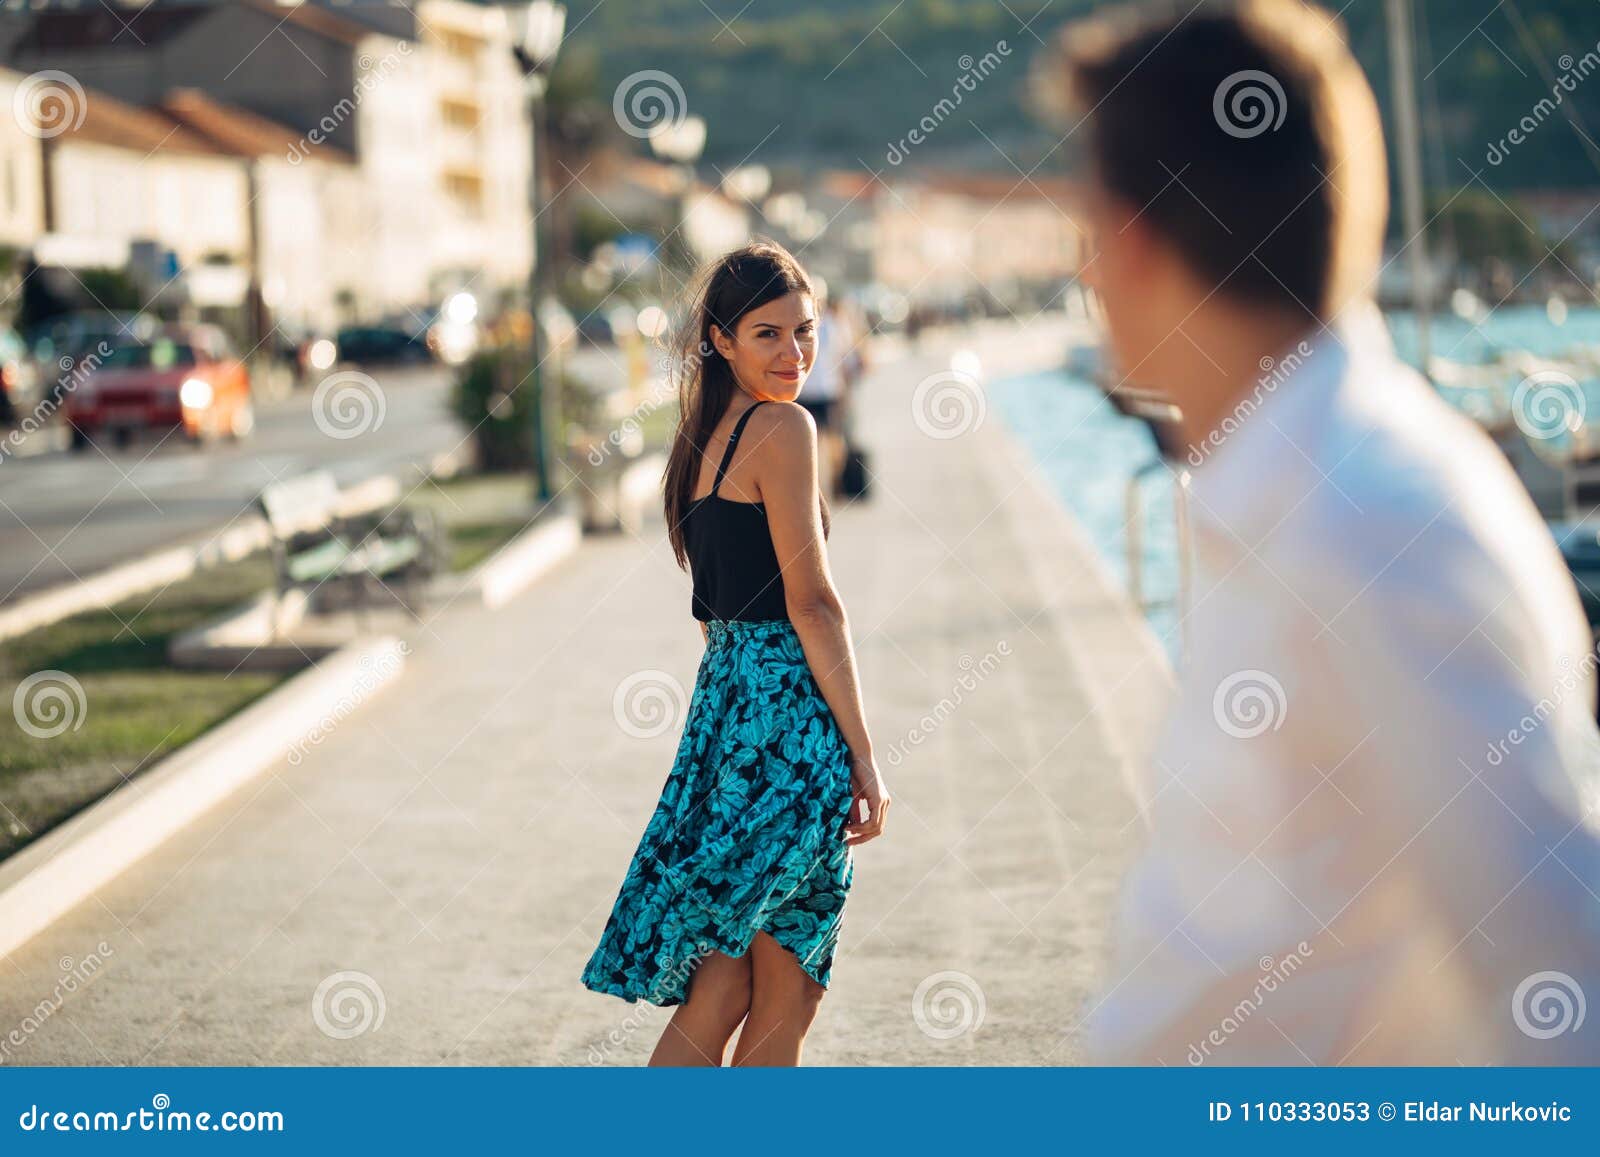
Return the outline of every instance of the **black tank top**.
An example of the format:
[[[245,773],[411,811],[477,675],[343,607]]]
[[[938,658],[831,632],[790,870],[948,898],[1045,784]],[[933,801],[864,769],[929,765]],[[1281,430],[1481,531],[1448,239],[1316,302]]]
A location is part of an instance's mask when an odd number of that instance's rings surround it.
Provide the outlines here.
[[[684,536],[693,579],[692,616],[703,621],[716,619],[747,621],[786,620],[788,616],[782,577],[770,535],[764,504],[723,499],[717,493],[744,429],[753,411],[765,401],[756,401],[741,415],[734,429],[714,479],[712,492],[691,502],[684,516]]]

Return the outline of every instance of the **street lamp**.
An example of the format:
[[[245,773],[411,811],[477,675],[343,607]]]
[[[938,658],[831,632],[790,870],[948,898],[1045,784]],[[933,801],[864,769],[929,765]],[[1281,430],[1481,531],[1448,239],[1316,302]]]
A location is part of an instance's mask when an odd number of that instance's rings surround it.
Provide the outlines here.
[[[506,12],[512,38],[512,51],[523,76],[532,134],[531,192],[533,259],[529,280],[531,385],[534,392],[533,433],[538,500],[547,503],[553,496],[550,436],[560,434],[559,389],[546,391],[542,364],[544,354],[538,309],[547,292],[547,249],[541,242],[541,227],[548,196],[546,173],[548,166],[545,96],[565,31],[566,7],[551,0],[534,0]]]

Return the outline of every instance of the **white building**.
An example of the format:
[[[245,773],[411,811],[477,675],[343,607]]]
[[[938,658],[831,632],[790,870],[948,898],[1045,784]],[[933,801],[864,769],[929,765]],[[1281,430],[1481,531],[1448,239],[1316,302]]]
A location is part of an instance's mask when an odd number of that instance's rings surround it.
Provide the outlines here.
[[[292,158],[299,136],[285,126],[222,103],[193,88],[170,92],[158,110],[175,124],[237,161],[247,175],[252,259],[263,300],[273,319],[294,329],[328,330],[345,320],[343,304],[359,296],[359,286],[369,277],[373,256],[364,226],[365,185],[350,154],[330,145],[303,160]]]
[[[352,158],[358,184],[324,173],[317,196],[338,198],[341,208],[325,207],[323,219],[340,221],[326,232],[318,251],[336,268],[331,278],[364,316],[439,302],[449,291],[469,286],[482,297],[526,283],[532,258],[532,222],[528,205],[531,141],[509,29],[501,10],[458,0],[419,0],[415,8],[376,6],[335,11],[310,3],[289,7],[258,0],[209,6],[160,5],[114,13],[100,5],[11,16],[31,22],[11,46],[11,62],[21,70],[61,70],[90,92],[100,91],[132,104],[159,109],[176,83],[288,129],[295,138],[283,156],[293,166],[321,158],[337,166]],[[293,202],[307,195],[306,185],[256,165],[263,189]],[[282,310],[296,289],[281,271]],[[276,284],[269,275],[262,287],[269,295]],[[269,206],[267,216],[291,212]]]
[[[29,246],[44,230],[44,208],[43,159],[39,138],[24,127],[24,119],[14,116],[0,116],[0,245],[22,248]],[[0,68],[0,109],[10,110],[16,107],[19,86],[24,78],[18,74]]]

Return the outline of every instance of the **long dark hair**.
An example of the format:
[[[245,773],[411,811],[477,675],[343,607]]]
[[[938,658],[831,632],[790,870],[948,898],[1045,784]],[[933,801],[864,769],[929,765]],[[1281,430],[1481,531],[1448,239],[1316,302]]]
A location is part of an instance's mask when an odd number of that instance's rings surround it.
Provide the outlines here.
[[[680,569],[689,569],[682,519],[692,500],[700,463],[710,438],[738,387],[730,364],[717,351],[710,335],[713,324],[730,338],[744,315],[791,293],[813,294],[812,283],[793,255],[776,242],[760,238],[707,265],[698,276],[688,300],[692,303],[675,336],[670,372],[677,377],[679,416],[664,477],[664,509],[669,538]],[[825,537],[831,522],[825,496],[819,501]]]

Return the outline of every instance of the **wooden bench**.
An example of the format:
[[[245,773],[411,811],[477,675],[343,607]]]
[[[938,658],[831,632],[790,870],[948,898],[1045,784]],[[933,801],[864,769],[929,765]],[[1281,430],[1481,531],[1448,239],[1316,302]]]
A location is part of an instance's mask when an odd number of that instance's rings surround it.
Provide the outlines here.
[[[315,593],[328,589],[350,588],[364,625],[369,605],[379,592],[394,595],[389,583],[398,581],[404,593],[398,599],[413,617],[418,617],[418,584],[439,571],[443,564],[443,539],[432,513],[402,508],[349,515],[340,513],[341,494],[334,477],[322,469],[267,486],[257,502],[271,529],[271,548],[279,598],[295,588]]]

